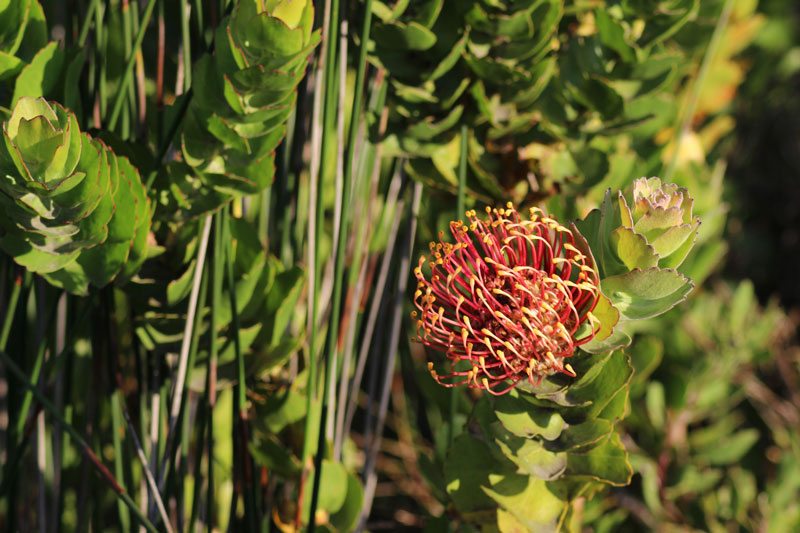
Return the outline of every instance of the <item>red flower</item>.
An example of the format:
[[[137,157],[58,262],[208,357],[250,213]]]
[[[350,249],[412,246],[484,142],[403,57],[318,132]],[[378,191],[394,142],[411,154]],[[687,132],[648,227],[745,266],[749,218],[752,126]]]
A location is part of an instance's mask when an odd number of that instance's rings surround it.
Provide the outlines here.
[[[417,341],[444,353],[450,361],[450,374],[440,375],[429,361],[429,368],[436,381],[447,387],[465,384],[496,394],[506,393],[525,377],[532,385],[538,385],[543,377],[559,371],[575,377],[574,369],[564,360],[573,354],[575,348],[591,340],[597,332],[599,320],[591,314],[599,297],[598,278],[589,258],[578,250],[573,233],[536,209],[530,209],[530,220],[523,220],[509,202],[506,209],[487,209],[488,221],[477,219],[475,211],[467,212],[469,226],[460,221],[451,222],[450,229],[457,243],[431,243],[430,282],[423,274],[424,255],[415,273],[419,283],[413,301],[420,313],[412,313],[418,324]]]

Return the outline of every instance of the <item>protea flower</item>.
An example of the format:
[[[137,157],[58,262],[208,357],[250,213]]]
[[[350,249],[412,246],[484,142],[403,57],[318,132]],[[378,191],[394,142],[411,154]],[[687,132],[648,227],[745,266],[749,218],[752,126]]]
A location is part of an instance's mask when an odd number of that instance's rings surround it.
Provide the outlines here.
[[[440,375],[429,362],[432,376],[443,386],[467,385],[471,388],[484,389],[495,395],[506,393],[524,379],[537,386],[543,377],[559,372],[575,377],[575,372],[566,359],[573,355],[575,348],[591,340],[599,329],[599,320],[591,314],[599,297],[598,278],[590,257],[579,251],[574,233],[537,209],[530,209],[530,220],[523,220],[509,202],[506,209],[487,209],[488,221],[478,219],[475,211],[467,212],[469,226],[460,221],[451,222],[450,229],[457,243],[440,242],[431,244],[430,279],[423,274],[424,255],[414,273],[419,281],[414,301],[419,311],[412,314],[418,324],[417,341],[444,353],[450,361],[450,374]]]

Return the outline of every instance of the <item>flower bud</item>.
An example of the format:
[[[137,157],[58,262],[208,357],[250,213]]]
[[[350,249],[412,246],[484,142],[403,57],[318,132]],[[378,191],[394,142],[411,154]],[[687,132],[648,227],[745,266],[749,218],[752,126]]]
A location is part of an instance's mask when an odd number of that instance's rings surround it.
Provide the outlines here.
[[[636,179],[626,193],[619,192],[619,208],[622,225],[643,236],[659,257],[658,265],[662,267],[675,268],[681,264],[694,244],[700,223],[699,217],[692,215],[693,200],[689,195],[687,189],[673,184],[662,183],[658,177]]]

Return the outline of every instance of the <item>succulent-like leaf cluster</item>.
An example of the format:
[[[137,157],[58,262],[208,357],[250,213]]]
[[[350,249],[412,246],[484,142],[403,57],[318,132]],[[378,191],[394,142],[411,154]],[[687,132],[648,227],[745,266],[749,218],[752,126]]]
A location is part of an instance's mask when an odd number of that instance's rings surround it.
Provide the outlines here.
[[[309,54],[319,41],[319,32],[312,32],[314,8],[312,2],[303,0],[260,2],[256,0],[245,0],[236,3],[232,14],[216,29],[216,53],[203,56],[194,67],[194,77],[202,82],[193,86],[194,93],[183,126],[183,158],[188,167],[174,162],[166,171],[171,186],[176,189],[177,208],[191,215],[215,209],[232,198],[261,191],[271,184],[274,173],[275,149],[285,136],[287,119],[295,108],[297,97],[296,87],[303,78]]]
[[[445,460],[445,480],[447,489],[463,521],[488,527],[495,526],[501,531],[560,531],[568,518],[571,501],[580,496],[588,496],[604,485],[622,486],[629,483],[633,472],[626,452],[615,429],[617,421],[625,415],[629,391],[628,387],[633,371],[628,357],[619,350],[600,357],[584,354],[574,356],[571,360],[578,378],[573,380],[561,373],[545,378],[539,386],[520,385],[507,395],[481,398],[472,414],[480,428],[479,438],[465,434],[456,439]]]
[[[654,16],[653,6],[631,1],[590,8],[575,6],[566,13],[563,1],[549,0],[529,2],[479,1],[444,7],[439,0],[421,0],[398,3],[394,8],[376,1],[377,20],[374,27],[375,61],[391,73],[389,138],[400,152],[410,155],[409,169],[414,177],[439,188],[456,189],[460,126],[468,124],[470,173],[468,185],[473,194],[486,198],[525,200],[546,198],[564,187],[587,188],[601,180],[609,169],[607,154],[610,147],[601,141],[604,136],[645,128],[650,137],[673,109],[660,93],[675,80],[682,57],[664,43],[699,9],[696,0],[660,3]]]
[[[0,202],[3,208],[0,219],[4,233],[0,245],[19,264],[44,276],[50,283],[75,293],[86,294],[89,283],[101,287],[115,279],[124,282],[133,276],[147,256],[151,212],[149,202],[137,171],[125,157],[119,157],[101,141],[81,132],[74,114],[56,103],[49,103],[43,99],[21,98],[7,121],[3,123],[3,143],[0,148]]]

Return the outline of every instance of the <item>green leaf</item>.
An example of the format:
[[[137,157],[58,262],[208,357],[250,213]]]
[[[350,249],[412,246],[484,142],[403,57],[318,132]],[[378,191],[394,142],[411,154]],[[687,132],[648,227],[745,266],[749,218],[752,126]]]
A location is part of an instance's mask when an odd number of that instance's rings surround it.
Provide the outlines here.
[[[39,50],[45,47],[48,41],[48,31],[42,6],[40,0],[32,0],[29,2],[23,2],[29,6],[29,10],[26,23],[17,26],[21,35],[24,28],[24,34],[15,55],[28,62]],[[11,4],[19,4],[21,3],[12,1]]]
[[[345,469],[341,463],[326,459],[323,459],[322,463],[318,502],[317,503],[317,509],[324,510],[330,514],[335,513],[342,508],[346,500],[348,493],[347,489],[348,485],[348,475]],[[304,490],[303,519],[304,523],[308,523],[310,506],[311,508],[312,490]],[[312,471],[306,481],[308,488],[313,487],[314,479],[316,472]]]
[[[564,426],[564,421],[556,411],[538,408],[520,397],[520,393],[513,388],[509,393],[495,398],[493,404],[495,414],[505,429],[517,436],[529,438],[540,436],[547,440],[553,440],[560,434]]]
[[[65,73],[64,90],[64,105],[69,109],[73,111],[77,117],[78,122],[82,123],[83,110],[82,107],[82,101],[80,93],[80,77],[84,66],[86,55],[86,51],[82,49],[72,55],[67,64]]]
[[[568,503],[549,490],[546,481],[534,477],[516,474],[502,475],[491,475],[491,487],[483,487],[484,491],[506,511],[512,515],[530,531],[545,532],[558,531],[560,520]]]
[[[63,131],[54,129],[54,125],[42,115],[28,119],[22,118],[18,124],[17,134],[13,141],[21,156],[23,164],[33,179],[42,182],[46,182],[45,173],[53,159],[57,150],[65,141]]]
[[[622,25],[611,17],[605,9],[597,8],[594,10],[595,22],[601,42],[616,51],[625,62],[633,62],[635,59],[635,53],[632,47],[625,39],[625,31]]]
[[[591,354],[606,353],[615,349],[628,346],[631,342],[631,338],[623,329],[621,324],[619,323],[620,315],[619,311],[612,305],[610,300],[601,292],[598,301],[592,314],[598,318],[601,322],[600,328],[594,338],[590,341],[580,346],[583,351]]]
[[[613,424],[627,415],[630,409],[629,406],[629,402],[630,388],[626,386],[618,391],[597,416],[600,419],[607,420]]]
[[[270,315],[265,324],[266,331],[271,331],[270,344],[274,345],[285,335],[291,318],[295,311],[305,283],[305,271],[296,266],[288,270],[281,272],[275,276],[275,281],[267,297],[267,310]]]
[[[661,382],[657,381],[653,381],[647,384],[645,399],[645,406],[651,423],[655,429],[660,430],[664,427],[666,410],[665,407],[665,395],[664,388]]]
[[[19,48],[24,37],[26,26],[30,16],[31,5],[31,0],[13,1],[6,0],[0,7],[2,10],[2,17],[0,17],[0,44],[9,54],[15,54]]]
[[[501,36],[505,39],[512,40],[523,39],[532,37],[534,32],[534,28],[530,10],[521,9],[511,14],[490,14],[486,12],[476,2],[465,16],[465,21],[468,25],[468,27],[472,27],[481,32],[497,36]]]
[[[570,475],[586,477],[615,486],[624,486],[630,483],[634,471],[628,461],[628,455],[616,433],[611,433],[608,438],[599,445],[584,453],[568,453],[566,474]]]
[[[610,237],[611,233],[621,225],[621,221],[619,211],[613,207],[610,188],[606,193],[601,208],[593,210],[583,219],[576,221],[575,225],[587,241],[595,259],[599,275],[601,280],[613,275],[623,273],[628,271],[624,264],[619,260],[611,246]]]
[[[621,226],[612,232],[610,236],[611,244],[617,255],[630,271],[636,268],[643,269],[657,266],[659,258],[653,246],[649,245],[646,238],[642,235],[625,226]]]
[[[750,280],[744,280],[738,284],[730,304],[729,322],[731,331],[736,332],[743,331],[752,316],[754,316],[753,310],[755,306],[755,292],[753,284]]]
[[[81,296],[87,296],[90,282],[82,267],[78,264],[76,260],[67,264],[63,267],[53,272],[41,274],[49,283],[55,287],[61,288],[68,292]],[[73,255],[77,257],[77,252]]]
[[[256,463],[289,478],[298,478],[302,468],[299,460],[278,441],[276,437],[272,435],[264,435],[247,444],[248,448]]]
[[[511,473],[517,469],[516,465],[509,461],[499,462],[484,443],[466,434],[462,434],[456,438],[449,450],[445,460],[444,471],[447,492],[451,497],[456,507],[462,512],[476,511],[495,508],[495,503],[492,499],[482,488],[491,486],[490,476],[495,476],[502,472]]]
[[[119,157],[117,160],[119,172],[119,184],[113,197],[115,208],[114,213],[108,225],[108,232],[106,241],[101,245],[84,251],[77,261],[84,269],[94,285],[102,287],[111,282],[123,267],[128,258],[132,242],[136,232],[136,199],[134,195],[134,187],[139,185],[139,174],[126,157]]]
[[[663,357],[664,349],[662,341],[656,337],[652,336],[640,336],[628,352],[634,369],[633,383],[637,383],[642,382],[657,368]]]
[[[11,103],[12,108],[22,96],[41,97],[50,96],[56,87],[61,77],[65,62],[66,54],[59,46],[59,42],[53,41],[37,53],[29,65],[24,68],[17,78]]]
[[[529,529],[512,514],[502,509],[497,509],[497,530],[501,533],[529,533]],[[491,533],[491,530],[487,530],[486,527],[481,530],[485,533]]]
[[[390,49],[399,50],[406,50],[421,51],[430,49],[436,43],[437,39],[436,34],[429,29],[414,21],[407,24],[396,22],[389,24],[380,24],[375,26],[371,32],[372,37],[377,45]]]
[[[293,55],[304,48],[304,33],[302,28],[292,29],[279,19],[273,17],[265,12],[252,18],[244,23],[243,35],[239,35],[234,28],[234,39],[247,44],[242,47],[246,54],[256,59],[262,56],[280,56],[284,57]]]
[[[545,448],[552,451],[562,452],[571,451],[580,448],[586,448],[591,445],[598,443],[612,432],[613,426],[609,421],[600,419],[594,419],[573,425],[568,425],[558,438],[551,442],[544,443]]]
[[[596,342],[594,340],[581,346],[581,349],[591,354],[598,354],[607,353],[611,351],[626,347],[630,345],[632,341],[631,336],[624,329],[623,324],[618,324],[611,335],[604,340]]]
[[[465,61],[472,71],[481,79],[489,85],[496,86],[510,85],[525,79],[526,74],[521,68],[509,65],[501,61],[488,57],[477,57],[465,51],[464,56]]]
[[[760,432],[756,429],[746,429],[737,432],[727,438],[717,442],[712,448],[700,454],[696,455],[697,460],[705,461],[713,465],[721,465],[732,464],[740,461],[744,456],[755,444],[760,439]]]
[[[683,260],[690,249],[684,249],[684,244],[689,240],[693,245],[696,238],[700,221],[698,217],[693,224],[679,225],[671,228],[658,237],[651,243],[657,254],[662,257],[667,257],[680,250],[683,255],[679,258],[678,265]]]
[[[455,43],[450,51],[431,72],[423,77],[427,81],[434,81],[451,71],[461,57],[464,50],[465,50],[469,34],[468,29],[461,38]]]
[[[622,313],[623,319],[634,320],[654,317],[665,312],[684,300],[693,287],[692,282],[686,277],[674,270],[669,269],[649,268],[644,270],[636,269],[628,273],[605,278],[601,282],[602,292],[609,296],[613,304]]]
[[[701,469],[693,465],[689,465],[681,469],[677,481],[674,485],[668,487],[664,490],[664,494],[671,500],[691,494],[701,494],[706,493],[718,484],[723,475],[720,469],[705,467]]]
[[[171,307],[176,305],[189,295],[192,287],[196,265],[196,261],[194,258],[183,273],[178,277],[169,282],[166,289],[167,305]]]
[[[699,0],[678,0],[671,3],[669,10],[653,16],[647,23],[637,44],[642,48],[654,45],[667,39],[680,30],[697,13],[699,6]],[[648,6],[648,15],[652,14],[652,7]]]
[[[548,449],[541,441],[534,439],[528,439],[506,434],[506,436],[496,439],[498,445],[506,456],[519,466],[520,471],[544,480],[553,480],[559,478],[566,468],[566,454]]]
[[[339,531],[353,531],[357,523],[363,503],[364,493],[361,483],[358,477],[353,474],[348,472],[347,477],[347,484],[345,500],[340,509],[329,517],[330,523]]]
[[[9,233],[0,239],[0,246],[20,265],[36,273],[49,273],[60,269],[77,259],[77,252],[69,254],[53,254],[40,251],[32,247],[29,242],[20,237],[18,233]]]
[[[2,51],[0,51],[0,80],[10,78],[16,76],[22,69],[25,64],[22,60],[15,56]]]
[[[258,404],[257,411],[258,415],[257,419],[259,424],[263,424],[271,434],[278,434],[287,426],[303,419],[306,414],[306,398],[299,392],[294,389],[290,389],[284,392],[270,395],[264,404]]]
[[[574,406],[560,414],[568,423],[579,423],[597,416],[607,405],[618,392],[629,383],[633,372],[629,357],[619,350],[612,353],[583,376],[579,376],[575,382],[564,394],[565,404]]]
[[[301,348],[304,340],[302,336],[296,337],[288,337],[281,340],[265,349],[260,349],[257,353],[253,355],[248,363],[248,371],[256,375],[260,378],[264,378],[266,374],[268,374],[276,369],[280,369],[289,359],[293,355]]]
[[[454,127],[458,122],[465,107],[460,105],[452,108],[447,116],[437,121],[437,117],[428,117],[409,127],[406,133],[410,136],[423,141],[431,140],[446,131]]]

